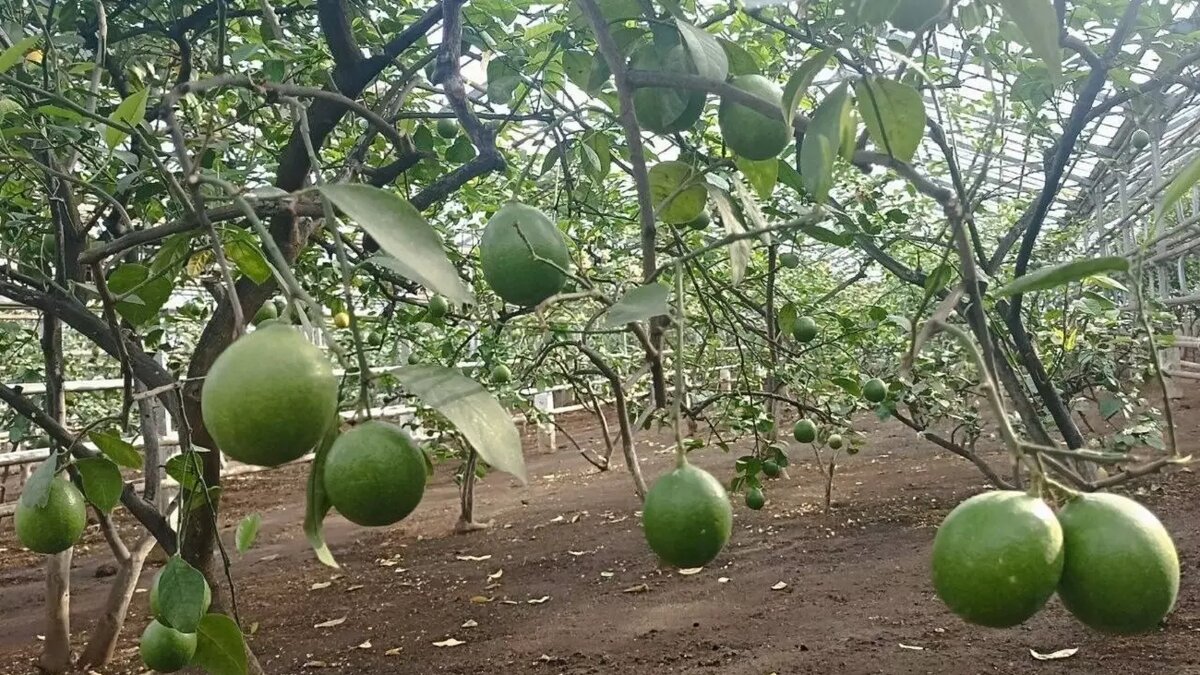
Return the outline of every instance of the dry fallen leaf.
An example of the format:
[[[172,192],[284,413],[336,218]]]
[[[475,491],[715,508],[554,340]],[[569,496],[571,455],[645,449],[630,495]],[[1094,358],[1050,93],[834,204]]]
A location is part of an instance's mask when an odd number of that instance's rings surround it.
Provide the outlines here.
[[[395,647],[397,648],[388,649],[385,653],[386,656],[394,656],[399,655],[402,651],[403,647]]]
[[[273,561],[279,558],[279,554],[271,554],[266,556],[259,558],[258,562],[268,562]]]
[[[358,649],[372,649],[372,644],[370,640],[366,640],[357,646]]]
[[[323,661],[318,661],[314,660],[305,662],[302,666],[304,668],[323,668],[328,667],[328,663]]]
[[[1056,660],[1068,658],[1076,654],[1079,648],[1067,648],[1044,654],[1031,649],[1029,651],[1032,657],[1037,660],[1042,661]]]
[[[527,604],[542,604],[546,602],[550,599],[550,595],[546,595],[539,598],[532,598],[527,600]]]
[[[470,598],[470,602],[476,604],[484,604],[492,602],[494,598],[480,595],[477,595]]]
[[[503,575],[503,569],[499,569],[494,573],[488,575],[488,580],[495,580],[501,578]]]
[[[347,618],[348,617],[344,616],[339,618],[326,621],[314,625],[314,628],[328,628],[337,626],[342,624],[346,622]]]
[[[589,552],[585,551],[580,551],[568,550],[569,555],[576,556],[576,557],[585,555]]]
[[[698,567],[696,568],[687,568],[678,570],[678,574],[682,576],[686,576],[695,575],[703,571],[703,567]]]
[[[721,577],[717,579],[718,583],[727,583],[731,580],[727,577]]]
[[[899,642],[898,646],[903,649],[918,651],[923,651],[926,649],[920,646],[908,645]]]
[[[636,593],[645,592],[649,591],[649,586],[644,583],[626,588],[621,591],[624,593]]]
[[[785,589],[789,585],[785,582],[779,581],[770,588],[773,590],[781,590]]]
[[[492,556],[489,553],[488,555],[478,556],[466,555],[462,555],[456,556],[456,559],[460,561],[473,561],[471,562],[485,561],[491,559]]]
[[[461,645],[466,643],[465,641],[461,641],[454,638],[449,638],[445,640],[438,642],[432,642],[433,646],[440,647],[452,647]]]
[[[601,574],[600,575],[605,578],[612,578],[614,575],[614,573],[610,571],[603,571],[599,573]]]
[[[355,585],[345,588],[345,592],[352,592],[364,588],[364,586],[362,585]]]
[[[330,587],[333,584],[330,582],[317,582],[310,585],[310,590],[318,590]]]
[[[553,523],[560,523],[565,521],[565,520],[564,516],[560,515],[548,522]]]
[[[477,627],[478,623],[472,619],[470,619],[462,624],[461,628],[468,628]]]

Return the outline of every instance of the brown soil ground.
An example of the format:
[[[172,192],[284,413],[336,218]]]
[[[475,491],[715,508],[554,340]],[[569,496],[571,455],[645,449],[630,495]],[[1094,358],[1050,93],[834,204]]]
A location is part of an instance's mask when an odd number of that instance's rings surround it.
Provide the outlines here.
[[[712,673],[978,674],[983,673],[1200,674],[1200,587],[1194,562],[1200,555],[1200,479],[1187,468],[1148,478],[1126,488],[1159,514],[1174,535],[1185,568],[1178,607],[1163,630],[1144,637],[1115,639],[1094,634],[1073,621],[1056,600],[1026,625],[1006,631],[967,626],[943,608],[932,592],[926,567],[936,525],[956,503],[986,487],[977,471],[964,460],[940,452],[894,422],[862,424],[871,438],[868,448],[839,467],[832,512],[821,512],[822,480],[810,458],[797,453],[787,476],[768,485],[768,506],[754,513],[735,500],[735,530],[731,543],[713,565],[695,575],[660,568],[641,536],[637,501],[623,466],[600,474],[569,449],[529,454],[531,484],[522,488],[505,476],[492,475],[478,487],[477,515],[495,520],[490,531],[451,535],[459,506],[450,470],[440,470],[417,513],[396,527],[367,531],[331,514],[326,531],[342,570],[317,564],[301,532],[306,465],[230,480],[223,506],[224,538],[230,548],[239,518],[256,510],[264,517],[259,541],[246,555],[232,554],[241,620],[267,673],[535,673],[539,674]],[[0,673],[32,673],[42,615],[39,560],[16,545],[9,520],[0,527]],[[76,556],[72,597],[79,644],[107,591],[108,580],[95,573],[110,557],[93,525]],[[137,673],[136,637],[147,620],[146,593],[137,594],[117,662],[100,673]],[[670,465],[669,439],[648,432],[638,439],[645,472],[652,478]],[[1180,437],[1197,452],[1200,396],[1180,406]],[[713,448],[698,452],[697,462],[727,480],[734,458]],[[597,427],[584,417],[567,425],[581,444],[599,445]],[[1030,655],[1077,647],[1072,657],[1042,662]],[[435,646],[453,637],[458,646]]]

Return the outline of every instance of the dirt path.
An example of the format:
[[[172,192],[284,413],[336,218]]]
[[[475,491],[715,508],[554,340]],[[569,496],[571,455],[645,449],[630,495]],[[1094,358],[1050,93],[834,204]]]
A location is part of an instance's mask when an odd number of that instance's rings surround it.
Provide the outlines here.
[[[788,477],[769,484],[767,508],[753,513],[736,501],[734,539],[714,565],[693,576],[660,569],[641,536],[631,482],[622,467],[601,475],[571,451],[530,456],[531,485],[523,489],[499,474],[488,478],[477,492],[477,513],[496,522],[490,531],[457,536],[449,534],[457,514],[456,492],[447,471],[441,471],[415,515],[394,529],[363,530],[331,515],[328,536],[343,570],[324,569],[310,554],[301,531],[305,467],[291,467],[232,481],[224,504],[225,538],[243,515],[256,510],[265,517],[259,543],[234,563],[242,620],[268,673],[712,673],[758,675],[769,673],[976,673],[1200,674],[1200,584],[1193,573],[1200,554],[1200,480],[1187,469],[1142,483],[1135,489],[1172,531],[1185,564],[1179,606],[1162,632],[1135,639],[1110,639],[1078,626],[1056,602],[1022,628],[1000,631],[969,627],[948,613],[932,594],[926,565],[935,525],[955,503],[985,487],[977,471],[963,460],[940,453],[894,423],[871,430],[871,446],[847,461],[834,491],[838,506],[830,515],[819,512],[822,488],[818,472],[798,455]],[[30,673],[42,611],[39,560],[17,550],[7,523],[0,530],[0,664],[0,673]],[[87,613],[101,602],[108,582],[94,573],[108,557],[102,541],[91,532],[88,547],[77,555],[74,598],[76,629],[86,628]],[[137,673],[135,638],[147,619],[144,593],[135,601],[120,662],[102,673]],[[670,466],[666,437],[641,440],[648,476]],[[734,459],[714,448],[701,451],[696,461],[726,480]],[[1180,438],[1198,438],[1200,416],[1184,410]],[[1029,650],[1048,652],[1078,647],[1071,658],[1047,662],[1034,661]],[[578,423],[572,433],[582,442],[596,442],[594,427]],[[463,644],[443,647],[433,645],[452,638]]]

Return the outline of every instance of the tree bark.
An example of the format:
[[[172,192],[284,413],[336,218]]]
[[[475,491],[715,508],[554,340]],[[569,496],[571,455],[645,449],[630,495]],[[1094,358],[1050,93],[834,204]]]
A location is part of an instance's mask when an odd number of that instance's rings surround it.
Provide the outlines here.
[[[125,621],[128,609],[136,590],[141,573],[149,553],[153,550],[156,542],[152,536],[145,536],[127,556],[119,560],[118,574],[113,578],[103,612],[92,631],[87,645],[78,660],[78,667],[85,668],[105,665],[110,661],[116,650]]]

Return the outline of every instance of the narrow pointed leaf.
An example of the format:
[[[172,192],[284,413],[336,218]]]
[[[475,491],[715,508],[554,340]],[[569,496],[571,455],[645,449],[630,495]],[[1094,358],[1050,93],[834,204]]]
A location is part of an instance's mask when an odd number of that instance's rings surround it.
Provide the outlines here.
[[[800,171],[806,189],[817,203],[821,203],[827,199],[832,183],[832,177],[834,162],[842,143],[842,128],[849,103],[847,85],[843,83],[825,98],[816,111],[811,122],[805,132],[800,151]]]
[[[149,91],[147,88],[135,92],[122,101],[114,111],[110,114],[109,119],[118,124],[130,127],[138,126],[145,115]],[[120,128],[110,125],[105,127],[105,141],[109,149],[114,148],[127,138],[128,134]]]
[[[0,53],[0,73],[4,73],[20,62],[24,58],[26,53],[36,47],[40,40],[40,36],[28,36],[17,42],[7,49]]]
[[[677,26],[699,75],[708,79],[722,82],[728,77],[729,71],[728,58],[725,51],[716,37],[700,28],[680,19],[676,19]]]
[[[784,88],[782,101],[785,120],[790,125],[797,107],[818,73],[824,68],[835,51],[831,48],[823,50],[801,64],[789,79]]]
[[[325,462],[331,446],[338,435],[340,419],[335,416],[330,422],[325,434],[314,454],[307,485],[305,517],[303,527],[306,537],[320,562],[325,565],[334,568],[339,567],[324,539],[323,532],[323,519],[333,506],[325,490],[323,478]]]
[[[142,469],[143,460],[140,454],[134,446],[120,438],[116,432],[93,431],[89,434],[89,438],[103,454],[120,466],[132,469]]]
[[[1077,260],[1054,266],[1043,268],[1018,278],[998,290],[997,295],[1001,297],[1046,290],[1065,285],[1095,275],[1122,272],[1127,272],[1129,268],[1129,261],[1123,257],[1102,257]]]
[[[618,327],[636,321],[644,321],[656,316],[667,314],[670,310],[669,299],[669,291],[667,287],[658,283],[651,283],[630,290],[607,311],[604,323],[609,327]]]
[[[482,385],[463,375],[457,370],[434,365],[412,365],[395,371],[396,378],[409,392],[452,422],[484,461],[495,468],[510,474],[526,484],[527,478],[520,436],[512,420],[512,415]]]
[[[244,553],[252,547],[258,533],[262,520],[261,515],[257,513],[253,513],[246,516],[239,524],[236,530],[235,540],[236,548],[239,553]]]
[[[52,455],[39,464],[37,468],[26,481],[19,498],[19,502],[24,505],[36,508],[44,508],[48,502],[51,483],[55,478],[57,470],[57,456]]]
[[[470,303],[473,297],[445,253],[440,236],[418,211],[406,200],[390,192],[372,186],[357,184],[324,185],[319,189],[330,201],[371,235],[394,260],[405,276],[459,304]]]
[[[712,201],[716,206],[727,233],[732,234],[739,234],[746,231],[735,211],[727,193],[714,187],[711,191]],[[740,239],[729,244],[731,272],[730,276],[732,285],[737,286],[742,280],[749,262],[751,246],[748,240]]]
[[[1197,153],[1190,163],[1174,177],[1164,192],[1163,199],[1157,210],[1157,217],[1163,214],[1184,196],[1195,185],[1200,181],[1200,153]]]

